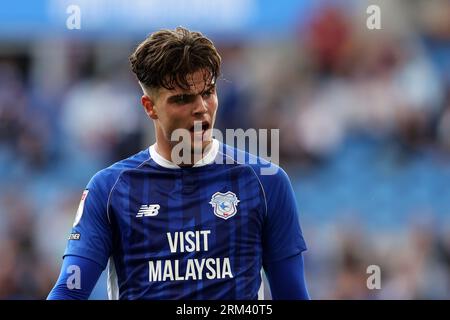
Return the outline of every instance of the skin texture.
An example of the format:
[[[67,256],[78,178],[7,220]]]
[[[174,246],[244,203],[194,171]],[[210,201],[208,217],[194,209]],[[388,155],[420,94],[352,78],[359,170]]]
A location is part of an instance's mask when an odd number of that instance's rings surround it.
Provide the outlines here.
[[[218,102],[215,84],[209,80],[207,71],[202,69],[193,73],[188,76],[190,87],[188,91],[176,86],[173,90],[162,88],[150,91],[144,89],[144,94],[141,98],[141,103],[150,119],[154,121],[156,140],[156,151],[166,159],[173,162],[172,149],[179,141],[171,141],[171,135],[177,129],[184,129],[188,131],[191,139],[191,163],[182,163],[187,166],[192,165],[205,150],[211,142],[212,129],[214,124],[218,106]],[[201,142],[201,148],[194,148],[194,136],[197,141]],[[193,133],[194,121],[198,124],[199,130]],[[200,130],[200,123],[203,124],[206,131]]]

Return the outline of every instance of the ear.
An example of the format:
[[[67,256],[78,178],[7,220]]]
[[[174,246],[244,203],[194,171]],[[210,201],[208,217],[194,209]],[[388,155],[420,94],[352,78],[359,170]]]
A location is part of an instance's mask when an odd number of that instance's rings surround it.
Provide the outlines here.
[[[149,96],[145,95],[144,94],[141,98],[141,103],[145,111],[150,118],[154,120],[158,119],[157,112],[156,114],[155,106],[152,100]]]

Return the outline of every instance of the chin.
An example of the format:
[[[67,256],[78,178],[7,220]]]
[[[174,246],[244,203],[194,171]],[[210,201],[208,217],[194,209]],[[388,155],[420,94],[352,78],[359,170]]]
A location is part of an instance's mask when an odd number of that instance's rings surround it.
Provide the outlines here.
[[[192,139],[191,149],[193,153],[197,152],[202,151],[210,144],[212,140],[202,140],[201,144],[195,145],[193,140]]]

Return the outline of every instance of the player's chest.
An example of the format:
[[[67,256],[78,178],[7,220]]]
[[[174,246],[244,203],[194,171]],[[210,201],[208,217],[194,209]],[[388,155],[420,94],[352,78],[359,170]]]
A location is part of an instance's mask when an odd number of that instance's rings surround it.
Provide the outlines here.
[[[120,181],[111,195],[110,210],[119,226],[123,228],[135,228],[152,231],[156,230],[160,231],[183,228],[215,228],[235,226],[240,225],[247,226],[252,224],[257,227],[261,225],[264,213],[265,203],[264,194],[258,181],[252,176],[237,172],[228,172],[224,174],[197,175],[187,174],[136,176],[125,177]]]

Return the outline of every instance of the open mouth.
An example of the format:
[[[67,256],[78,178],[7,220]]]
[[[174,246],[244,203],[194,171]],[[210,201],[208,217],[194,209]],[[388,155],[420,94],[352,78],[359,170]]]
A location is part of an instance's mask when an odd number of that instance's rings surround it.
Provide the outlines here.
[[[195,123],[195,125],[194,125],[189,129],[192,133],[196,132],[200,133],[201,132],[202,134],[207,130],[211,127],[210,126],[208,122],[204,121],[200,123]]]

